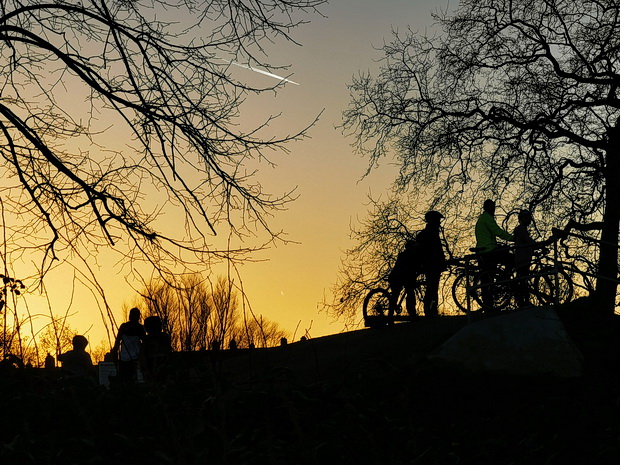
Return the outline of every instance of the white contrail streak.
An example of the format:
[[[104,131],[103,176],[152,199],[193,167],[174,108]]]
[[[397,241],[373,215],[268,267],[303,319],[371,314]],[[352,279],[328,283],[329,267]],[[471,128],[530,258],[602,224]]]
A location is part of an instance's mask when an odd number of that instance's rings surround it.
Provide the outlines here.
[[[296,85],[300,85],[300,84],[287,78],[283,77],[261,69],[254,68],[250,66],[239,63],[234,61],[224,60],[221,61],[226,61],[227,63],[259,73],[273,78],[278,80]]]

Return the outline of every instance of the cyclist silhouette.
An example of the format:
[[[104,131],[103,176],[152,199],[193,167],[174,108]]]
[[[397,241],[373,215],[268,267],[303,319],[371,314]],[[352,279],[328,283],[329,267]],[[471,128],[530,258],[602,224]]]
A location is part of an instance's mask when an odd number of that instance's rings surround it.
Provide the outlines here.
[[[405,303],[408,309],[415,309],[414,291],[418,274],[424,273],[426,280],[426,289],[424,297],[424,316],[429,317],[438,316],[437,306],[440,275],[446,268],[446,262],[440,237],[441,220],[445,217],[437,211],[428,211],[425,215],[426,227],[418,233],[415,240],[408,240],[405,245],[405,249],[397,256],[396,262],[388,278],[388,282],[391,290],[392,300],[391,305],[395,306],[400,293],[404,286],[406,293],[406,299]]]
[[[493,298],[491,286],[492,273],[484,273],[496,269],[498,264],[502,264],[508,268],[514,267],[514,258],[508,248],[500,246],[497,241],[498,237],[511,242],[515,239],[511,234],[499,227],[494,217],[496,206],[494,200],[486,199],[483,205],[483,212],[479,217],[475,226],[476,246],[476,250],[478,254],[478,262],[485,278],[481,283],[483,286],[481,290],[482,299],[487,309],[493,310]]]

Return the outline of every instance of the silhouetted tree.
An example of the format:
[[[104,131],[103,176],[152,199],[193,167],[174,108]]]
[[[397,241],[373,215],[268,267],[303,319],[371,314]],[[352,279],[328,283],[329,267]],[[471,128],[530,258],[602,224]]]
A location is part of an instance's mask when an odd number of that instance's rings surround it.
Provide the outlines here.
[[[324,302],[329,312],[337,316],[342,316],[351,321],[361,317],[360,310],[365,296],[370,290],[379,287],[387,287],[387,278],[399,253],[408,239],[412,239],[416,232],[423,228],[422,217],[410,204],[403,202],[396,196],[383,201],[370,199],[370,208],[367,217],[361,220],[360,224],[351,230],[351,238],[355,245],[346,251],[340,267],[338,280],[333,288],[334,302]]]
[[[213,312],[213,297],[206,282],[199,274],[181,276],[179,290],[177,290],[178,294],[181,318],[179,320],[180,331],[183,350],[190,350],[207,349],[209,346],[208,322],[210,317]]]
[[[486,196],[498,197],[503,205],[512,204],[544,212],[549,225],[563,225],[571,217],[581,222],[604,221],[598,258],[598,274],[614,280],[618,277],[618,234],[620,215],[620,157],[617,152],[620,140],[620,98],[616,95],[620,77],[620,5],[611,0],[575,2],[555,0],[464,0],[453,14],[435,14],[435,19],[442,32],[431,38],[410,30],[393,33],[393,40],[383,46],[383,64],[376,79],[367,74],[357,76],[351,84],[352,100],[344,115],[344,131],[355,136],[357,150],[369,156],[371,168],[394,149],[401,167],[395,187],[401,192],[414,190],[437,204],[446,215],[472,222]],[[597,279],[596,292],[604,312],[614,311],[617,284],[607,279]]]
[[[236,78],[232,69],[251,68],[280,69],[266,61],[265,41],[291,40],[290,31],[307,19],[324,0],[261,0],[249,2],[210,1],[145,2],[113,0],[71,0],[39,1],[1,0],[0,7],[0,154],[3,169],[0,190],[9,220],[10,252],[15,257],[39,252],[42,276],[56,259],[82,259],[88,264],[99,248],[114,245],[126,261],[143,260],[163,271],[179,264],[205,264],[210,258],[251,251],[251,246],[234,246],[220,250],[210,242],[215,232],[223,229],[234,238],[243,236],[248,225],[263,227],[268,241],[279,236],[265,223],[265,213],[291,200],[287,193],[279,197],[266,194],[252,176],[258,160],[265,160],[267,152],[301,136],[304,132],[278,137],[268,131],[273,118],[266,114],[262,122],[252,126],[239,114],[246,96],[280,88],[287,81],[282,79],[272,86],[256,87]]]
[[[261,316],[255,318],[251,316],[244,321],[238,320],[233,331],[234,338],[238,347],[246,348],[253,347],[261,348],[262,347],[274,347],[280,344],[281,339],[288,337],[288,333],[279,326],[277,322],[271,321]]]
[[[198,275],[194,274],[179,277],[174,283],[156,279],[145,286],[140,295],[144,303],[135,303],[145,308],[144,315],[158,315],[162,320],[163,328],[171,337],[173,350],[190,351],[212,348],[216,342],[220,348],[228,347],[231,340],[235,340],[238,348],[247,348],[251,342],[257,347],[264,347],[276,344],[286,333],[274,322],[246,313],[240,302],[239,291],[232,280],[219,276],[214,284]]]

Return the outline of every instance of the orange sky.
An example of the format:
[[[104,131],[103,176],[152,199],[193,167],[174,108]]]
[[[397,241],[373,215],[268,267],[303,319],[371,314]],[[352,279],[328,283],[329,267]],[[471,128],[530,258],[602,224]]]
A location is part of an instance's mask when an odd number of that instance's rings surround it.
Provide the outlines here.
[[[293,36],[303,46],[281,45],[270,49],[269,60],[274,63],[291,65],[291,79],[300,85],[288,85],[275,97],[261,98],[261,104],[254,107],[246,106],[244,112],[256,111],[260,120],[269,113],[284,113],[272,128],[279,135],[297,131],[323,111],[321,119],[308,133],[311,138],[289,145],[290,154],[275,153],[271,158],[277,165],[275,169],[263,168],[257,177],[266,191],[278,194],[297,187],[298,199],[269,221],[274,230],[285,229],[290,240],[299,243],[270,249],[254,257],[264,261],[246,264],[241,269],[244,286],[255,313],[277,322],[297,339],[307,330],[312,338],[343,331],[343,322],[332,322],[325,314],[318,311],[322,300],[329,297],[345,249],[351,245],[349,238],[350,225],[365,215],[367,194],[376,196],[386,191],[396,171],[386,163],[380,169],[362,180],[368,162],[354,154],[350,143],[336,127],[349,100],[347,85],[355,73],[375,68],[373,61],[381,55],[372,47],[381,45],[384,38],[389,39],[391,27],[402,29],[409,24],[416,31],[432,25],[430,10],[448,5],[447,1],[375,0],[333,0],[322,8],[326,18],[317,17],[294,32]],[[93,346],[106,337],[102,320],[91,293],[78,285],[74,294],[66,267],[54,277],[55,289],[48,289],[53,296],[54,311],[58,316],[68,312],[70,326],[88,335]],[[130,305],[135,295],[119,270],[101,258],[101,271],[107,275],[104,281],[117,322],[124,321],[123,304]],[[272,78],[240,68],[235,77],[246,76],[249,83],[263,84]],[[28,306],[35,309],[37,300],[32,298]]]

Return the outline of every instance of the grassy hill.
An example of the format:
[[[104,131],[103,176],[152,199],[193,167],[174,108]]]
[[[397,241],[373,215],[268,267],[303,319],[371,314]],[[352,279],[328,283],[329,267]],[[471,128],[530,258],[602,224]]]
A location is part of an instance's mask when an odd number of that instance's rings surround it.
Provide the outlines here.
[[[80,463],[123,464],[350,464],[516,464],[617,463],[620,456],[620,367],[618,322],[613,318],[597,318],[581,304],[559,311],[571,336],[586,358],[585,376],[577,378],[518,378],[465,373],[441,369],[428,363],[425,356],[467,323],[466,318],[448,317],[351,332],[262,350],[177,355],[174,372],[164,385],[146,384],[108,390],[92,385],[67,385],[44,377],[15,372],[0,374],[3,421],[0,427],[0,464]]]

